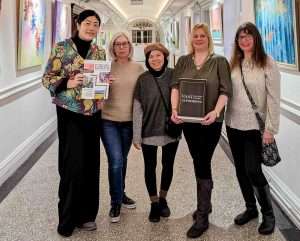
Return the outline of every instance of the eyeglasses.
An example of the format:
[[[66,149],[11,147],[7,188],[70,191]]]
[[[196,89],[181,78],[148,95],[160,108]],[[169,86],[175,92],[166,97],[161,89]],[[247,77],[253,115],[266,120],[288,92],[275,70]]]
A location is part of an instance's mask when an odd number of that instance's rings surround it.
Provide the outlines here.
[[[253,39],[253,36],[250,34],[245,34],[247,35],[242,35],[238,36],[238,41],[241,41],[245,39],[245,40],[249,40]]]
[[[127,48],[129,46],[129,42],[122,42],[118,43],[114,43],[114,46],[118,48],[122,48],[120,47],[124,48]]]

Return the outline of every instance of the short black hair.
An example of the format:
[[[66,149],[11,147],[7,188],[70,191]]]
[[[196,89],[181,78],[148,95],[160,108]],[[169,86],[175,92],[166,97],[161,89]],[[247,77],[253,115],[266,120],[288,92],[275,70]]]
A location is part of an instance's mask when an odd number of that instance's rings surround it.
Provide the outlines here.
[[[101,24],[101,20],[98,14],[93,10],[87,9],[89,10],[85,10],[80,13],[77,19],[77,23],[80,24],[87,18],[91,16],[97,17],[95,18],[99,21],[99,25]]]

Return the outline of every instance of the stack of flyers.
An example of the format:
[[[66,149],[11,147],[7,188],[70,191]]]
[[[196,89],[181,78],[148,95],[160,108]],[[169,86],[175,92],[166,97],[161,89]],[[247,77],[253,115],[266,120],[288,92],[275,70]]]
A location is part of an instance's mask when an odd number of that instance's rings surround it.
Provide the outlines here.
[[[108,98],[109,88],[109,79],[111,68],[111,61],[86,60],[84,62],[84,79],[82,88],[81,99],[106,99]]]

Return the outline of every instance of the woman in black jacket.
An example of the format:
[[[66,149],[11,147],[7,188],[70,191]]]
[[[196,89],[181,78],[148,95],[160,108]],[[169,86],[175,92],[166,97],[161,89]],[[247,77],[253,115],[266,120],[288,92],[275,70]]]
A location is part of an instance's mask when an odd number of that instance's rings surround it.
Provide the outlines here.
[[[133,142],[136,149],[142,149],[145,166],[145,180],[151,203],[151,210],[149,216],[150,222],[156,222],[160,221],[160,216],[166,217],[170,216],[170,210],[167,204],[166,198],[173,176],[173,168],[176,151],[178,146],[179,138],[173,138],[167,135],[165,131],[165,126],[168,110],[165,108],[170,108],[170,86],[173,76],[173,69],[167,68],[169,51],[160,43],[155,43],[147,46],[144,51],[146,58],[146,66],[148,70],[139,76],[136,87],[134,96],[133,117]],[[158,145],[162,147],[162,170],[160,191],[158,196],[157,190],[156,179],[157,149]]]

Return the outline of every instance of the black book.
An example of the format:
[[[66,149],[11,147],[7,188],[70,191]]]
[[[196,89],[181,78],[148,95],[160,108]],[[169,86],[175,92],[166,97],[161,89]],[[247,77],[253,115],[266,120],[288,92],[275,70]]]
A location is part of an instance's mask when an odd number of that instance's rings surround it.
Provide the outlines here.
[[[197,79],[185,78],[181,78],[179,86],[179,104],[178,115],[183,121],[188,122],[199,122],[205,115],[205,106],[207,79]]]

